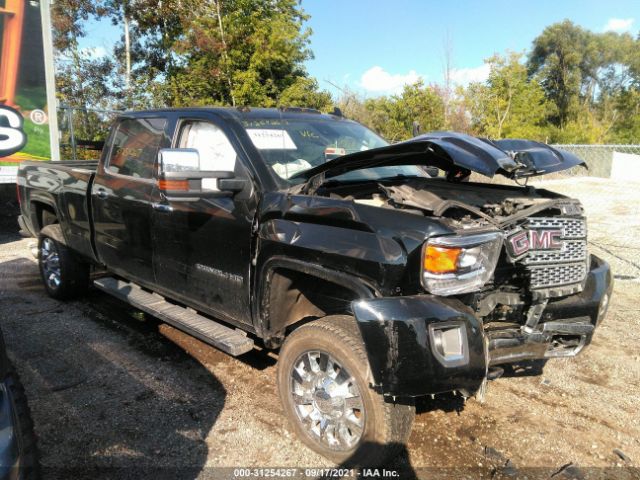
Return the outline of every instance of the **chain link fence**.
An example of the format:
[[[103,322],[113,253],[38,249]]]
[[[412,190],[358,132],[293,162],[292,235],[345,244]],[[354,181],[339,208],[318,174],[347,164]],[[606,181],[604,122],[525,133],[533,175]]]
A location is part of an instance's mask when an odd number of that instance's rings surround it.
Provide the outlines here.
[[[554,144],[553,147],[570,152],[582,159],[587,163],[588,171],[581,167],[577,167],[560,174],[560,176],[587,176],[625,180],[640,180],[640,144],[636,145],[621,144],[619,145],[590,145],[568,144]]]
[[[597,145],[571,144],[551,144],[552,147],[573,153],[586,162],[587,168],[580,166],[567,170],[537,177],[530,178],[528,182],[537,183],[542,181],[575,177],[593,177],[604,178],[622,181],[640,181],[640,144],[615,144],[607,145],[603,144]],[[485,183],[512,184],[512,180],[497,175],[490,179],[479,174],[472,173],[471,180],[475,182]]]

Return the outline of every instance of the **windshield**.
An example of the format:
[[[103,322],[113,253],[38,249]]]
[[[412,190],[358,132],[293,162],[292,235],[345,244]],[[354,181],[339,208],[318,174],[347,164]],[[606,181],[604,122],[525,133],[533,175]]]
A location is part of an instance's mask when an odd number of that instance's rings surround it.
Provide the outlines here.
[[[358,123],[341,119],[320,117],[309,119],[245,118],[242,122],[250,139],[261,154],[267,164],[274,172],[278,178],[289,184],[300,183],[302,179],[291,179],[292,176],[344,155],[380,147],[387,146],[388,142]],[[372,180],[400,176],[426,176],[420,168],[413,166],[386,166],[352,171],[331,179],[345,181]]]

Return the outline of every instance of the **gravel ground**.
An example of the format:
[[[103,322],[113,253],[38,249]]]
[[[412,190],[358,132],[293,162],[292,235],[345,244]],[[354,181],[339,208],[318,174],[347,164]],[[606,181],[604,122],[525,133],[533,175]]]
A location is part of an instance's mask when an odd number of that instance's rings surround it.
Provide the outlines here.
[[[220,478],[234,473],[218,467],[331,467],[327,461],[310,451],[294,438],[281,411],[274,384],[275,356],[257,350],[235,360],[95,290],[81,301],[62,303],[46,297],[28,247],[33,240],[19,238],[12,219],[0,216],[0,322],[9,351],[25,385],[35,424],[45,478]],[[544,182],[544,186],[582,199],[589,217],[591,251],[607,259],[614,268],[616,283],[611,309],[590,347],[576,358],[526,365],[490,383],[484,404],[445,395],[421,403],[411,438],[400,456],[387,466],[404,478],[484,477],[489,478],[640,478],[640,417],[638,411],[640,388],[640,210],[640,184],[624,184],[602,179],[576,178]]]

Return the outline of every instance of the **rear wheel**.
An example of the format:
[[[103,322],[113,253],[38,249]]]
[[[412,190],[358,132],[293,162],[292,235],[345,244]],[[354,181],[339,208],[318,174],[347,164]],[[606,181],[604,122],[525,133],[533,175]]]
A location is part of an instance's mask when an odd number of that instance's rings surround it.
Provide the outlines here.
[[[411,428],[414,412],[413,406],[391,403],[369,387],[369,364],[358,328],[352,316],[330,316],[298,328],[286,340],[281,350],[278,365],[278,386],[283,407],[294,429],[301,440],[316,452],[336,462],[354,466],[375,466],[398,451],[406,441]]]
[[[61,242],[62,234],[60,226],[56,225],[49,225],[41,230],[38,245],[38,257],[41,276],[47,293],[52,297],[58,299],[69,299],[84,294],[89,284],[89,265],[79,259]]]

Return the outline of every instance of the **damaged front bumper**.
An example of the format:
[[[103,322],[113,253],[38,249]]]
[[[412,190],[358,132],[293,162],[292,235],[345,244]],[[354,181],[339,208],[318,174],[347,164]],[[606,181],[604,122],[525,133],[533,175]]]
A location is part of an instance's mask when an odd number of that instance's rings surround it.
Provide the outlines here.
[[[382,298],[353,302],[353,310],[365,343],[375,387],[383,394],[409,397],[458,390],[467,396],[475,393],[480,387],[486,376],[488,365],[488,352],[482,325],[470,309],[457,300],[427,295]]]
[[[591,255],[590,269],[581,292],[547,304],[537,325],[531,329],[509,329],[487,332],[489,347],[490,365],[495,365],[518,362],[526,360],[576,356],[591,341],[595,330],[605,316],[609,304],[613,286],[612,274],[609,265],[603,260],[593,255]]]
[[[468,396],[477,392],[486,378],[489,366],[526,360],[575,355],[590,342],[595,328],[605,315],[613,285],[611,272],[607,263],[592,255],[591,266],[583,291],[548,304],[537,327],[528,331],[522,328],[508,329],[485,333],[482,322],[470,308],[457,299],[425,295],[381,298],[355,301],[352,306],[367,350],[374,387],[383,394],[404,397],[411,397],[457,390]]]

